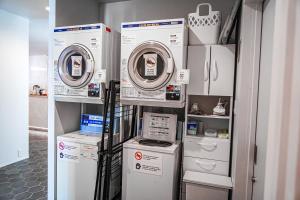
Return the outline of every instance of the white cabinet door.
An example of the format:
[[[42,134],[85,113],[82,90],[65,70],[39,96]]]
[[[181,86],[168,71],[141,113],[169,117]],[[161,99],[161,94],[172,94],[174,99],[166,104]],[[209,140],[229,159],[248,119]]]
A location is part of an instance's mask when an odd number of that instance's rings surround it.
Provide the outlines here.
[[[210,56],[210,46],[189,46],[188,49],[188,57],[187,66],[189,70],[190,68],[190,81],[187,87],[187,94],[192,95],[208,95],[209,81]]]
[[[212,45],[211,48],[211,61],[210,76],[210,80],[209,95],[226,96],[232,96],[233,94],[234,81],[235,53],[235,46],[234,44],[232,45]]]

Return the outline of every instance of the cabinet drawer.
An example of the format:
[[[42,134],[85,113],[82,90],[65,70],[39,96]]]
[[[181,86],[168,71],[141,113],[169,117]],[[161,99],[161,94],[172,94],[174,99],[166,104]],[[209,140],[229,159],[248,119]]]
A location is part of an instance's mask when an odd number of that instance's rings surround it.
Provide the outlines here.
[[[203,158],[221,161],[229,162],[230,148],[230,140],[226,139],[212,138],[207,137],[191,138],[187,138],[187,136],[184,140],[184,156]]]
[[[204,159],[189,157],[184,157],[183,168],[184,171],[188,170],[191,171],[201,172],[206,173],[215,174],[227,176],[228,175],[229,167],[229,162],[225,162],[213,160]]]

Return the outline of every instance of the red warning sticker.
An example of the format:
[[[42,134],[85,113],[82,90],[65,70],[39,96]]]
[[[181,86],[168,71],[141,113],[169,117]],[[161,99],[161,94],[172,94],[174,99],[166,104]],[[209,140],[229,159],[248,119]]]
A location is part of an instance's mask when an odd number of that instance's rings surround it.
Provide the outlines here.
[[[60,150],[64,150],[65,145],[63,144],[65,143],[61,142],[59,144],[59,148]]]
[[[106,31],[109,32],[111,32],[111,29],[108,27],[106,27]]]
[[[132,168],[134,172],[147,174],[159,176],[162,176],[163,170],[163,166],[162,155],[161,153],[157,153],[146,151],[138,150],[136,151],[132,151],[132,156],[136,157],[134,158],[132,164],[133,162],[133,164]]]
[[[141,160],[142,158],[142,153],[139,151],[135,153],[135,159],[137,160]]]

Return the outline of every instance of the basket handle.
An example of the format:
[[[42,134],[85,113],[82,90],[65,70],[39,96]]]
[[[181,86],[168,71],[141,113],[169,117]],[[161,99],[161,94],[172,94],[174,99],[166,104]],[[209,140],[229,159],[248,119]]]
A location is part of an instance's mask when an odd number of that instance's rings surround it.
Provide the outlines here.
[[[196,13],[200,16],[200,15],[199,11],[201,6],[208,6],[209,12],[208,14],[209,16],[212,11],[212,7],[210,3],[200,3],[202,4],[198,4],[196,9]]]

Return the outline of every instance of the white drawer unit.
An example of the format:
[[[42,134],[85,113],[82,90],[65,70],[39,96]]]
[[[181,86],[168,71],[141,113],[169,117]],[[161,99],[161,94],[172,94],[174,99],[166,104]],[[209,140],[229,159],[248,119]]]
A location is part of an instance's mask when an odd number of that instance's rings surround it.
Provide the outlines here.
[[[184,148],[185,148],[184,152],[184,156],[203,158],[216,160],[219,161],[229,162],[230,150],[230,140],[228,139],[211,138],[207,137],[198,137],[200,138],[194,137],[185,137],[184,142]]]
[[[218,161],[214,160],[205,159],[190,157],[185,156],[184,159],[183,166],[183,170],[186,171],[188,170],[191,171],[206,173],[219,175],[228,176],[229,166],[229,162]]]

